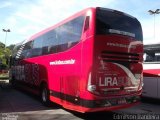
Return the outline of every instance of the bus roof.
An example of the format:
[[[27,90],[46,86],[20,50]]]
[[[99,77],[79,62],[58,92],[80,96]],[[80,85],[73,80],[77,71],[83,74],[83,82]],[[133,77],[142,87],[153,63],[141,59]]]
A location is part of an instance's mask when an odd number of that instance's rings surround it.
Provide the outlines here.
[[[126,13],[116,10],[107,8],[99,7],[91,7],[87,8],[81,11],[76,13],[69,17],[65,19],[60,22],[58,22],[58,23],[54,25],[39,32],[30,37],[28,40],[29,41],[33,40],[38,37],[44,34],[57,27],[75,18],[86,13],[86,12],[91,10],[92,11],[98,9],[100,9],[110,11],[122,13],[124,15],[130,17],[134,19],[136,19],[136,18]]]
[[[97,8],[89,7],[91,8],[87,8],[77,13],[76,13],[69,17],[65,19],[60,22],[58,22],[58,23],[54,25],[39,32],[35,34],[29,38],[29,42],[31,40],[33,40],[38,37],[45,33],[46,33],[51,30],[69,21],[81,15],[85,14],[86,11],[95,9]]]

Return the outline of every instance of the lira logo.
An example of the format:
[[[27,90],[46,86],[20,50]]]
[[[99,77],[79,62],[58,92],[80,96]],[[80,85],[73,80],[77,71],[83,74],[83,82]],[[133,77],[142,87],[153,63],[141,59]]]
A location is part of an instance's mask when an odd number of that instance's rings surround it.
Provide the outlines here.
[[[117,77],[105,77],[104,81],[103,82],[101,77],[99,77],[99,86],[118,86],[118,84]]]

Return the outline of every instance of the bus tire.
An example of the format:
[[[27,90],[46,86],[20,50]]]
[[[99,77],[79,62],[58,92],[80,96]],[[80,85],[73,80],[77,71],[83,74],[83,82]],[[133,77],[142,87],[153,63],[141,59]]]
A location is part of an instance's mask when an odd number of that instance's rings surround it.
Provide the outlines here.
[[[41,91],[41,97],[40,95],[42,103],[46,106],[49,106],[50,105],[49,92],[48,88],[46,84],[44,84],[43,86],[42,84]]]

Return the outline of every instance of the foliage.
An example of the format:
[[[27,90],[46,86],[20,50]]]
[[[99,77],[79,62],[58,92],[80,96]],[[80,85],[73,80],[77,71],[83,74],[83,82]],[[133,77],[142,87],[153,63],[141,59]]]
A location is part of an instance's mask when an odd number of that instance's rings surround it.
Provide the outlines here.
[[[0,80],[7,79],[9,78],[9,73],[0,73]]]
[[[15,45],[13,44],[9,45],[11,46],[7,46],[8,49],[12,51]]]
[[[4,69],[8,68],[8,61],[11,54],[11,52],[13,49],[14,45],[11,45],[5,48],[5,45],[4,44],[0,42],[0,69]]]

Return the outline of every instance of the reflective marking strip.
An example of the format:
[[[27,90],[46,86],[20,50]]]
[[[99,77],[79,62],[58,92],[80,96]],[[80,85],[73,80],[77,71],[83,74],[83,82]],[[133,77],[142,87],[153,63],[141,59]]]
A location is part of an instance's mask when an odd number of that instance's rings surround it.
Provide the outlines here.
[[[123,65],[116,63],[112,63],[118,66],[123,69],[128,76],[129,78],[130,76],[132,84],[136,85],[136,82],[137,80],[133,74],[129,69],[124,66],[121,66]]]

